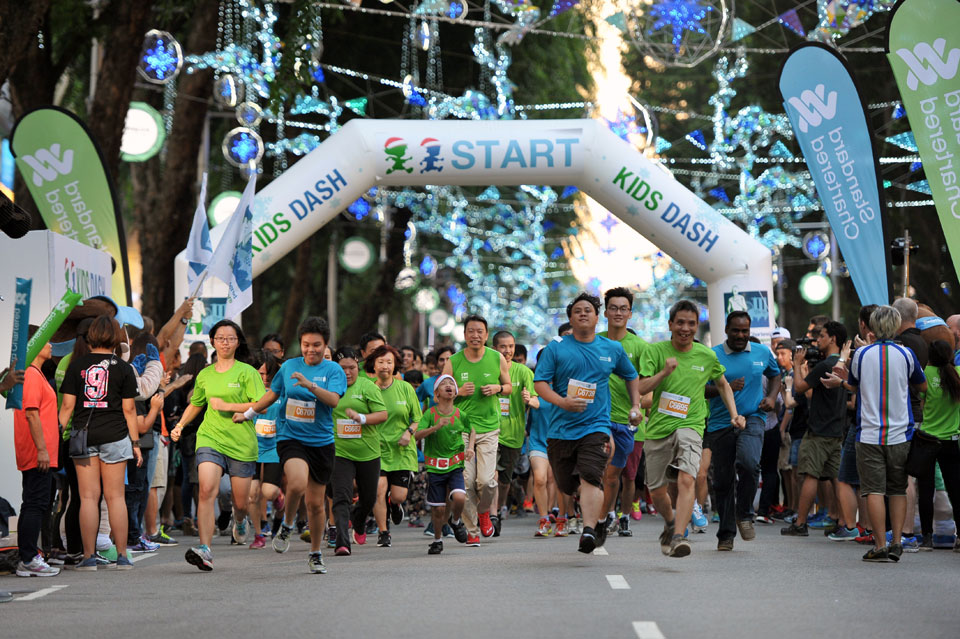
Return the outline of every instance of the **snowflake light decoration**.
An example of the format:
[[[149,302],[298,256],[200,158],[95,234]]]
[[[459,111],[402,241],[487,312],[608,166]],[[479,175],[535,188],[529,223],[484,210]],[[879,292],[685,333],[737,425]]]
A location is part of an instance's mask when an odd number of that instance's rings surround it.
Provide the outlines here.
[[[259,163],[264,151],[264,143],[258,134],[251,129],[244,127],[238,127],[227,133],[222,144],[222,150],[225,157],[231,164],[237,167],[247,167],[250,162]]]
[[[730,15],[727,0],[643,0],[618,0],[618,6],[626,21],[628,34],[637,48],[668,66],[692,67],[716,53],[724,40]]]
[[[181,47],[174,37],[165,31],[151,30],[146,35],[141,52],[138,70],[141,76],[149,82],[157,84],[167,84],[177,76],[184,61]]]
[[[668,26],[673,34],[671,40],[677,53],[679,54],[684,34],[688,31],[704,35],[706,32],[702,23],[708,13],[715,9],[711,6],[701,4],[699,0],[664,0],[651,6],[650,13],[656,19],[651,30],[656,31]]]

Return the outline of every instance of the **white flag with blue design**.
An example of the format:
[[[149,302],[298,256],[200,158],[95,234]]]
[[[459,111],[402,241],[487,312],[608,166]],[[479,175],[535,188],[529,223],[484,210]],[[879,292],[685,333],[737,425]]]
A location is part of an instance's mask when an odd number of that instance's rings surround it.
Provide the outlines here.
[[[193,290],[194,283],[210,262],[213,254],[205,205],[207,182],[207,174],[204,173],[199,197],[185,255],[188,262],[188,289]]]
[[[232,319],[252,304],[252,206],[254,201],[256,182],[256,173],[252,173],[235,211],[226,223],[225,228],[206,272],[229,285],[224,317]]]

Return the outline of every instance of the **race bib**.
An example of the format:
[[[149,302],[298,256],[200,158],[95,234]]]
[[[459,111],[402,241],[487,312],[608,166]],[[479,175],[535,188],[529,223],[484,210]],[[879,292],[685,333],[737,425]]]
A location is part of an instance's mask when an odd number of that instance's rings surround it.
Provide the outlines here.
[[[500,409],[500,413],[501,417],[509,417],[510,413],[510,397],[499,397]]]
[[[361,438],[362,434],[362,425],[358,422],[348,419],[337,419],[336,422],[337,437],[343,439],[354,439]]]
[[[567,397],[569,397],[586,400],[587,404],[593,404],[596,394],[596,383],[590,383],[577,380],[571,378],[568,383],[567,392]]]
[[[315,401],[303,401],[292,399],[287,399],[285,416],[288,421],[300,423],[313,423],[315,418]]]
[[[266,438],[271,438],[276,436],[276,425],[275,420],[259,419],[255,422],[255,429],[258,436]]]
[[[671,393],[663,392],[659,398],[658,412],[670,416],[686,419],[689,409],[691,398]]]

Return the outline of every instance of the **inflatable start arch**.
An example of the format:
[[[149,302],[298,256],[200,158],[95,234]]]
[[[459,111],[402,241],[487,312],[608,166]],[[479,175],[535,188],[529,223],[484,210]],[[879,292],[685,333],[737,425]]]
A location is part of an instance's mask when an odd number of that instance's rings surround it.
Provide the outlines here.
[[[596,120],[452,121],[361,120],[351,121],[256,195],[253,217],[253,273],[255,277],[318,230],[360,196],[374,186],[571,184],[580,188],[707,284],[713,342],[720,343],[723,339],[723,319],[730,310],[750,311],[756,336],[767,339],[773,327],[771,253],[766,247],[733,224]],[[180,255],[177,267],[177,298],[187,297],[185,261]]]

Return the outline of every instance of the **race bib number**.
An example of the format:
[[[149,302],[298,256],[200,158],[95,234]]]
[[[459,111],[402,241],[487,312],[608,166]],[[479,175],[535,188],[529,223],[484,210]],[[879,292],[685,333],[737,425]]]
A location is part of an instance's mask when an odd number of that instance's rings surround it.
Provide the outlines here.
[[[354,439],[361,438],[362,434],[362,425],[358,422],[348,419],[338,419],[336,422],[337,437],[343,439]]]
[[[292,399],[287,399],[285,416],[288,421],[300,423],[313,423],[315,418],[315,401],[303,401]]]
[[[586,400],[587,404],[593,404],[596,394],[597,383],[590,383],[577,380],[571,378],[568,383],[567,393],[567,397],[569,397]]]
[[[686,419],[688,414],[691,398],[671,393],[663,392],[659,398],[658,412],[667,415],[682,419]]]
[[[276,420],[258,419],[255,423],[256,434],[261,437],[268,438],[276,437]]]
[[[499,397],[500,409],[500,413],[501,417],[509,417],[510,413],[510,397]]]

